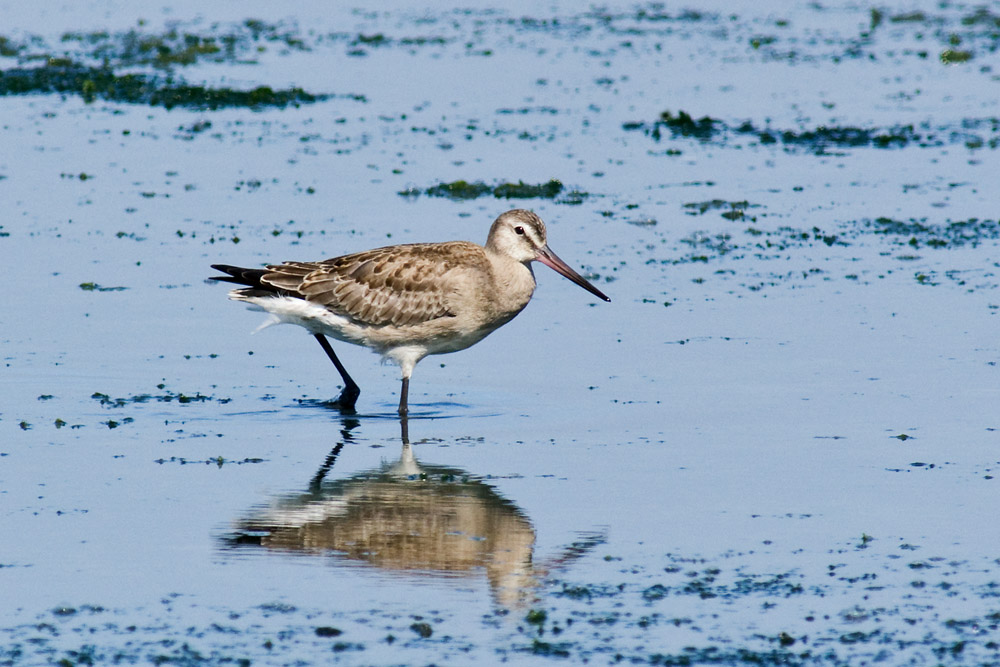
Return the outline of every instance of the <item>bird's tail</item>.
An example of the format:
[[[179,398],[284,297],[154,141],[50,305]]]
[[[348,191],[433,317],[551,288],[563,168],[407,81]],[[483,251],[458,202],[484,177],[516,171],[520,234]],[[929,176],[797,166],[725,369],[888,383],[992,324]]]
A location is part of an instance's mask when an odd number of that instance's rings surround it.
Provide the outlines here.
[[[257,269],[245,268],[221,264],[213,264],[211,268],[226,274],[225,276],[212,276],[208,279],[223,282],[227,282],[267,291],[275,291],[274,288],[262,282],[262,277],[268,272],[264,269]]]
[[[215,264],[212,268],[227,274],[223,276],[210,276],[210,280],[233,283],[245,287],[241,289],[230,290],[229,297],[235,300],[245,301],[249,299],[261,297],[292,296],[298,297],[299,295],[275,286],[263,280],[264,275],[268,273],[268,269],[252,269],[220,264]]]

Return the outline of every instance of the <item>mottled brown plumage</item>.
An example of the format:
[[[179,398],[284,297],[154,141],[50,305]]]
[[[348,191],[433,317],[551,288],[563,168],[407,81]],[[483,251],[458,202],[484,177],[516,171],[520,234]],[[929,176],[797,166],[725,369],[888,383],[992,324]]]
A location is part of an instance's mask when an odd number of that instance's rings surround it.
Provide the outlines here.
[[[305,299],[325,306],[333,311],[369,325],[411,325],[441,317],[455,316],[448,308],[449,291],[441,288],[457,277],[456,268],[461,273],[475,272],[488,273],[489,266],[480,247],[465,241],[435,244],[409,244],[371,250],[319,262],[291,262],[269,266],[261,281],[280,289],[301,295]]]
[[[399,412],[406,414],[408,382],[415,364],[426,355],[453,352],[470,346],[513,318],[529,301],[536,283],[529,262],[539,260],[602,299],[610,300],[562,261],[547,246],[544,222],[530,211],[516,209],[503,214],[493,223],[485,247],[464,241],[395,245],[316,262],[287,262],[255,270],[216,264],[212,266],[229,275],[212,278],[245,286],[230,292],[230,297],[272,314],[272,323],[284,322],[302,325],[318,339],[346,382],[339,403],[352,408],[360,392],[323,336],[369,347],[401,365],[403,379]]]

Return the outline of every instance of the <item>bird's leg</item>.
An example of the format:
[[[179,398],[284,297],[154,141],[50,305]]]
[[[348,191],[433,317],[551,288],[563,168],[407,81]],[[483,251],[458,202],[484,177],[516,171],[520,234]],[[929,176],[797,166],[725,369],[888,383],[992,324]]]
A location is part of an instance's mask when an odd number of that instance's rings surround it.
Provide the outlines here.
[[[400,414],[401,434],[401,440],[403,445],[405,446],[409,445],[408,424],[408,419],[406,414]]]
[[[319,494],[321,490],[322,481],[334,464],[338,456],[346,443],[342,442],[338,442],[319,469],[310,482],[309,487],[310,492],[314,494]]]
[[[323,334],[314,334],[314,336],[335,366],[339,372],[343,380],[345,385],[341,393],[336,402],[342,407],[353,408],[360,394],[360,389],[348,373],[346,369],[340,361],[326,338]]]
[[[400,416],[405,417],[408,413],[408,393],[409,377],[403,377],[402,380],[398,412]]]

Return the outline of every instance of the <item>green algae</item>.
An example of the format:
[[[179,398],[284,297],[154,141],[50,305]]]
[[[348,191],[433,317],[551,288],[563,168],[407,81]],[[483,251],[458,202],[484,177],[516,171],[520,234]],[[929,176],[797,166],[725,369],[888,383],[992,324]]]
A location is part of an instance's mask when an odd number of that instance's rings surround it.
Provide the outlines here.
[[[254,109],[295,107],[336,97],[363,100],[363,96],[316,94],[297,87],[277,89],[264,85],[245,90],[226,87],[215,87],[182,81],[168,73],[178,67],[190,67],[201,62],[246,64],[270,42],[279,43],[283,49],[306,48],[294,29],[286,30],[280,26],[249,19],[224,31],[203,34],[171,28],[161,33],[152,33],[135,30],[113,33],[103,31],[63,33],[60,40],[65,52],[58,54],[39,37],[28,39],[35,52],[5,36],[0,36],[0,54],[19,58],[19,66],[0,71],[0,96],[35,94],[77,95],[90,104],[98,100],[160,107],[205,110],[238,107]],[[151,67],[165,74],[132,71],[137,67]]]
[[[390,40],[382,33],[378,33],[370,35],[365,35],[359,33],[353,43],[356,44],[361,44],[369,46],[380,46],[389,44]]]
[[[166,69],[175,65],[188,66],[203,60],[222,62],[233,59],[233,48],[234,38],[227,36],[203,36],[171,29],[161,35],[143,34],[134,30],[112,35],[105,31],[64,33],[61,37],[62,43],[77,43],[89,50],[88,55],[93,58],[128,65],[151,65],[157,68]]]
[[[402,191],[397,194],[407,197],[416,197],[422,195],[447,198],[454,201],[473,200],[481,197],[492,196],[499,199],[555,199],[564,189],[563,184],[554,178],[545,183],[537,184],[527,184],[520,180],[516,183],[506,182],[492,186],[480,181],[470,183],[464,180],[438,184],[425,189],[413,188]],[[586,197],[585,193],[574,191],[568,194],[568,203],[577,203]]]
[[[139,404],[153,402],[167,403],[176,402],[181,404],[198,403],[213,401],[222,404],[228,403],[231,399],[226,398],[220,399],[197,392],[193,394],[178,393],[167,391],[161,394],[139,394],[128,397],[120,397],[114,398],[104,392],[94,392],[90,398],[98,401],[102,407],[119,408],[132,404]]]
[[[270,44],[289,50],[310,50],[295,27],[287,28],[280,23],[269,23],[255,19],[247,19],[240,23],[228,26],[224,30],[214,25],[212,34],[204,35],[191,31],[183,31],[176,25],[158,33],[135,29],[111,33],[101,30],[88,32],[74,31],[64,33],[60,39],[63,46],[76,46],[88,59],[114,66],[150,66],[160,69],[170,69],[176,66],[188,67],[203,61],[215,63],[249,63]]]
[[[255,457],[248,457],[241,460],[235,459],[227,459],[222,456],[201,460],[192,460],[182,457],[172,456],[168,458],[162,458],[154,460],[153,462],[162,465],[168,463],[175,463],[181,465],[191,465],[195,464],[210,465],[214,465],[220,468],[227,464],[232,465],[241,465],[263,463],[266,459]],[[319,629],[317,629],[317,635],[319,635]]]
[[[558,196],[563,189],[562,182],[552,179],[547,182],[542,184],[526,184],[519,180],[517,184],[511,183],[505,183],[498,185],[492,190],[495,197],[508,199],[517,198],[538,198],[553,199]]]
[[[451,41],[443,37],[414,37],[392,38],[387,36],[382,32],[368,34],[359,33],[352,38],[348,37],[349,41],[347,55],[356,57],[369,55],[365,47],[374,49],[379,48],[389,48],[397,45],[407,47],[411,53],[418,47],[433,45],[442,46]]]
[[[748,120],[736,125],[706,116],[696,119],[684,111],[676,112],[664,111],[659,118],[651,123],[637,121],[627,122],[622,125],[624,131],[641,131],[658,143],[666,137],[694,139],[702,143],[713,142],[723,143],[741,137],[747,137],[763,145],[781,144],[786,150],[805,150],[822,156],[831,149],[860,148],[893,149],[916,145],[920,147],[934,147],[952,144],[963,144],[969,149],[985,148],[996,149],[1000,144],[1000,119],[994,118],[965,119],[959,126],[917,127],[911,124],[882,128],[868,128],[853,126],[834,126],[822,125],[812,129],[795,130],[791,129],[759,128]]]
[[[689,215],[701,215],[711,210],[717,210],[724,209],[720,216],[730,220],[738,220],[744,218],[746,209],[753,207],[760,207],[756,204],[750,204],[747,200],[739,201],[729,201],[721,199],[715,199],[701,202],[692,202],[683,204],[683,207]]]
[[[410,629],[417,634],[420,638],[425,639],[430,638],[433,634],[433,628],[429,623],[423,622],[416,622],[410,625]]]
[[[738,132],[755,136],[763,143],[772,143],[779,141],[785,145],[806,147],[820,152],[829,147],[858,147],[871,146],[877,148],[901,147],[919,139],[912,126],[895,127],[889,130],[852,127],[835,127],[821,126],[813,130],[796,131],[786,130],[776,133],[766,130],[759,130],[749,123],[745,123],[737,128]]]
[[[571,656],[571,651],[573,644],[569,642],[548,642],[534,637],[530,646],[523,650],[533,654],[548,657],[567,658]]]
[[[453,40],[438,36],[418,36],[394,38],[380,32],[318,34],[310,30],[303,32],[295,23],[271,22],[250,18],[241,22],[225,25],[213,24],[207,33],[190,28],[184,30],[179,22],[159,32],[146,30],[142,20],[137,28],[114,32],[104,30],[64,32],[59,39],[62,49],[72,49],[81,57],[112,68],[146,66],[162,70],[190,67],[202,63],[256,64],[259,55],[274,48],[282,53],[293,51],[307,52],[331,43],[346,43],[348,56],[362,56],[367,54],[366,49],[402,47],[410,51],[429,45],[443,46]],[[23,57],[28,50],[26,45],[0,35],[0,56]],[[51,52],[55,48],[47,46],[42,38],[34,36],[28,42]]]
[[[108,292],[121,291],[128,289],[127,287],[121,286],[105,287],[93,282],[84,282],[79,285],[79,289],[86,291]]]
[[[897,242],[916,247],[923,245],[936,249],[966,246],[975,247],[984,242],[1000,240],[1000,220],[972,218],[963,220],[938,223],[930,222],[926,218],[902,220],[881,216],[873,220],[865,219],[857,223],[859,228],[883,236],[896,237]]]
[[[18,57],[25,48],[23,44],[16,43],[8,37],[0,35],[0,57]]]
[[[526,614],[525,621],[528,623],[539,627],[543,626],[547,618],[547,614],[544,610],[538,609],[532,609]]]
[[[743,649],[727,649],[711,646],[702,648],[689,647],[678,653],[673,654],[653,653],[643,662],[650,665],[667,667],[701,665],[736,665],[740,664],[763,665],[801,665],[813,662],[817,658],[807,651],[798,654],[784,650],[758,651]]]
[[[719,131],[725,129],[721,121],[705,116],[697,120],[685,111],[680,111],[675,115],[669,110],[661,113],[660,118],[650,125],[642,122],[628,122],[622,125],[626,131],[641,130],[647,133],[656,141],[660,141],[663,136],[663,129],[667,130],[672,136],[693,138],[703,141],[708,141]]]
[[[917,254],[914,250],[925,249],[930,253],[947,253],[952,249],[993,244],[1000,239],[1000,221],[993,219],[936,220],[927,218],[898,219],[885,216],[837,221],[823,227],[801,228],[783,225],[770,229],[759,226],[769,217],[767,212],[755,214],[760,221],[739,231],[720,232],[696,231],[677,239],[674,249],[664,255],[655,252],[644,261],[648,265],[658,264],[663,266],[692,265],[715,266],[713,277],[726,282],[736,276],[742,265],[753,280],[740,282],[742,287],[754,291],[791,282],[817,279],[825,281],[835,280],[833,276],[819,266],[787,271],[762,272],[745,264],[753,261],[797,258],[801,252],[825,254],[822,248],[874,248],[894,266],[841,274],[842,279],[865,285],[870,278],[881,279],[896,271],[900,262],[919,264],[903,273],[922,286],[936,286],[951,283],[970,291],[997,288],[997,275],[988,268],[935,270],[925,265],[931,260],[925,253]],[[700,215],[704,212],[728,208],[733,202],[719,199],[685,204],[688,215]],[[642,303],[662,303],[662,296],[652,297],[645,295]],[[691,276],[696,284],[705,283],[709,276]]]
[[[219,88],[175,83],[172,78],[140,74],[116,74],[112,69],[89,67],[73,63],[55,62],[42,67],[14,68],[0,72],[0,96],[35,94],[77,95],[89,104],[98,100],[163,107],[167,109],[178,107],[200,110],[212,110],[231,107],[244,107],[256,110],[267,108],[282,108],[326,100],[330,95],[309,93],[298,87],[282,90],[275,90],[263,85],[246,91],[225,87]]]
[[[706,140],[711,138],[720,122],[707,116],[695,120],[688,112],[680,111],[675,116],[669,111],[664,111],[657,124],[669,129],[673,135]]]
[[[443,183],[427,188],[423,194],[434,197],[442,197],[454,200],[465,200],[474,199],[493,194],[493,188],[481,182],[469,183],[464,180],[460,180],[450,183]]]
[[[940,61],[944,64],[951,64],[964,63],[972,59],[972,52],[965,50],[945,49],[947,50],[942,51],[939,57]]]
[[[978,55],[995,54],[1000,47],[1000,17],[985,6],[970,7],[949,3],[940,3],[936,8],[939,12],[916,10],[890,14],[883,8],[870,8],[868,27],[852,39],[839,40],[841,48],[818,56],[811,54],[807,56],[802,52],[801,45],[790,41],[783,47],[780,39],[767,41],[764,45],[768,47],[770,57],[777,59],[796,60],[816,57],[838,63],[846,59],[863,59],[876,60],[888,56],[892,58],[916,58],[922,61],[927,60],[935,42],[942,47],[939,57],[941,64],[948,65],[967,62]],[[918,43],[926,43],[928,47],[922,48],[908,45],[885,53],[876,49],[873,37],[888,26],[896,40],[907,42],[911,39]],[[982,73],[989,74],[991,67],[984,67]],[[961,49],[955,48],[960,45],[967,45]]]
[[[455,630],[458,612],[435,611],[430,619],[419,605],[411,616],[380,609],[303,608],[284,602],[264,603],[254,608],[210,607],[193,623],[188,607],[174,607],[169,597],[153,614],[147,608],[119,609],[67,603],[5,630],[7,638],[0,648],[0,662],[12,666],[52,663],[55,636],[86,638],[59,646],[65,664],[130,664],[139,663],[199,665],[272,664],[276,656],[291,664],[297,655],[314,656],[351,650],[374,650],[378,643],[395,644],[393,661],[410,664],[448,664],[475,661],[478,655],[496,656],[498,663],[522,655],[591,664],[680,665],[843,665],[868,663],[921,664],[931,657],[942,663],[994,664],[999,647],[995,639],[1000,614],[990,608],[996,584],[967,582],[963,576],[935,585],[887,576],[884,586],[919,592],[920,600],[906,599],[895,605],[869,599],[879,571],[871,560],[879,542],[868,540],[869,549],[831,549],[838,561],[821,570],[805,565],[780,571],[749,571],[746,564],[726,564],[737,555],[730,552],[714,558],[668,554],[660,557],[658,573],[614,557],[599,582],[551,578],[536,606],[524,611],[523,623],[511,631],[490,614],[483,617],[480,634],[468,640]],[[919,561],[896,561],[890,551],[882,562],[887,575],[897,571],[931,574],[944,558],[935,556]],[[777,604],[785,607],[782,623],[768,629],[767,610]],[[156,463],[217,465],[219,459],[189,460],[170,458]],[[695,596],[685,616],[670,611],[682,596]],[[558,596],[558,588],[594,591],[586,596]],[[959,616],[949,613],[956,595],[968,609]],[[728,622],[736,613],[749,620],[738,625]],[[851,570],[856,576],[834,576]],[[984,556],[984,568],[993,561]]]

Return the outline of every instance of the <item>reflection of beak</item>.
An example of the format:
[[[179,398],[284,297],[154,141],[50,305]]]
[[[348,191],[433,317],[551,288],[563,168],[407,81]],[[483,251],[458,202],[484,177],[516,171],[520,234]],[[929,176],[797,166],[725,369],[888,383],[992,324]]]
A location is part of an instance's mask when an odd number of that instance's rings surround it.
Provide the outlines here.
[[[605,301],[610,302],[610,298],[600,291],[557,256],[546,244],[538,250],[536,259],[554,270],[591,293]]]

